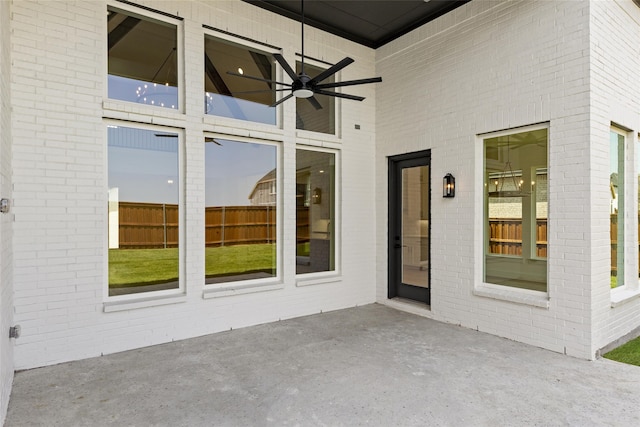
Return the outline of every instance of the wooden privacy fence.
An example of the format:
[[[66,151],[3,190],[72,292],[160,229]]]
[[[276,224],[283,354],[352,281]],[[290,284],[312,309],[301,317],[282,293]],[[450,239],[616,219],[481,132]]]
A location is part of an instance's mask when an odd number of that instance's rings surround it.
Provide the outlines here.
[[[132,202],[120,202],[118,208],[119,242],[119,248],[169,248],[178,246],[178,226],[179,218],[177,205],[173,204],[140,203]]]
[[[496,254],[522,255],[522,219],[505,219],[493,218],[489,220],[489,252]],[[536,252],[535,256],[545,258],[547,257],[547,219],[537,219],[535,231],[536,235]]]
[[[272,243],[276,241],[276,206],[223,206],[223,207],[205,207],[205,243],[207,247],[244,244],[267,243]],[[118,207],[119,241],[119,248],[169,248],[178,246],[178,206],[174,204],[164,204],[125,202],[120,202]],[[308,208],[300,207],[297,214],[297,234],[299,242],[308,241],[309,227],[309,219]]]
[[[222,207],[206,207],[205,212],[205,243],[207,247],[243,244],[272,243],[276,241],[276,206],[224,206]]]

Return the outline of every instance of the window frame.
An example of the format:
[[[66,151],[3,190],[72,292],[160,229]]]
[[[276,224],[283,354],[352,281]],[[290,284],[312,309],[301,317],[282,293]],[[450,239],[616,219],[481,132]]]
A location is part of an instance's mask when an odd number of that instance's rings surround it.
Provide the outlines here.
[[[521,288],[505,284],[497,284],[485,281],[486,257],[486,246],[489,240],[489,231],[485,224],[488,217],[488,205],[485,201],[486,197],[485,178],[485,140],[534,131],[546,130],[547,134],[546,154],[547,158],[547,218],[548,222],[552,212],[551,205],[551,181],[549,173],[551,166],[551,128],[549,122],[529,125],[480,134],[476,136],[475,156],[476,174],[476,195],[475,199],[476,213],[476,230],[474,244],[479,249],[476,253],[475,282],[474,291],[475,295],[505,300],[543,307],[548,306],[550,268],[549,253],[546,258],[531,256],[527,258],[535,263],[546,262],[546,287],[545,291]],[[502,254],[493,254],[490,256],[517,259],[521,259],[521,256]],[[551,239],[552,235],[547,230],[547,248],[552,245]],[[528,243],[535,247],[535,238]]]
[[[276,275],[272,277],[256,279],[251,279],[207,284],[205,273],[202,277],[203,298],[212,298],[244,293],[283,288],[283,252],[284,226],[283,222],[284,216],[284,200],[283,193],[284,189],[283,178],[283,142],[279,140],[270,140],[245,137],[235,135],[221,134],[206,131],[203,136],[203,153],[206,144],[205,139],[211,138],[271,146],[276,149],[276,266]],[[203,201],[202,222],[204,228],[206,226],[204,217],[206,205]],[[202,248],[203,266],[205,262],[204,247]],[[206,161],[203,161],[203,178],[206,167]],[[202,181],[206,191],[206,180]]]
[[[625,260],[628,256],[626,243],[629,231],[625,220],[628,212],[636,203],[627,203],[627,197],[629,193],[628,182],[627,177],[630,171],[635,171],[635,166],[629,169],[629,133],[620,127],[612,123],[609,132],[609,144],[612,143],[611,138],[615,135],[622,138],[622,160],[618,159],[618,164],[623,168],[622,173],[618,173],[618,183],[622,182],[622,191],[617,193],[621,196],[621,201],[622,207],[618,206],[618,224],[622,221],[622,230],[618,229],[616,241],[617,251],[617,264],[621,264],[623,268],[622,275],[616,274],[617,278],[622,277],[622,284],[618,284],[618,279],[615,287],[611,287],[612,290],[617,289],[624,289],[627,282],[627,269],[625,264]],[[617,240],[622,236],[622,244]],[[609,151],[609,160],[611,155],[611,145]],[[609,228],[610,239],[611,237],[611,228]],[[610,266],[612,263],[610,251]]]
[[[109,243],[108,216],[105,226],[103,246],[107,251],[103,261],[104,265],[103,288],[103,301],[105,301],[105,311],[119,311],[119,309],[107,310],[108,304],[116,303],[155,300],[162,304],[162,298],[181,296],[186,295],[185,275],[186,271],[186,235],[185,176],[185,133],[183,128],[172,128],[134,122],[128,122],[111,119],[103,119],[105,141],[104,150],[105,189],[104,194],[108,194],[108,179],[109,171],[108,156],[109,146],[108,129],[113,126],[177,134],[178,138],[178,201],[178,287],[173,289],[151,291],[109,296],[109,260],[108,247]]]
[[[216,39],[242,47],[258,51],[266,55],[282,54],[282,49],[269,44],[236,35],[203,24],[202,41],[203,56],[205,52],[205,41],[207,37]],[[206,103],[202,103],[202,112],[205,122],[216,123],[220,121],[230,121],[234,126],[246,128],[254,127],[264,127],[282,129],[283,125],[282,112],[282,104],[275,107],[275,123],[271,124],[211,114],[206,113]],[[283,71],[280,65],[276,63],[274,70],[273,80],[284,82],[288,79],[283,77]],[[204,100],[206,93],[204,82],[206,78],[205,72],[203,67],[202,72],[203,91],[202,95]],[[282,97],[276,92],[275,100],[277,101]],[[276,88],[282,88],[278,84]]]
[[[293,248],[293,257],[292,261],[295,277],[296,287],[333,282],[340,280],[342,273],[342,223],[341,219],[342,207],[342,181],[341,160],[342,152],[339,148],[334,149],[311,144],[302,144],[298,143],[295,145],[296,155],[298,149],[310,151],[329,153],[334,155],[334,192],[333,196],[334,204],[334,213],[333,224],[334,240],[333,244],[334,250],[334,269],[329,271],[325,271],[305,273],[298,274],[296,271],[295,258],[297,251],[296,245],[297,239],[297,231],[294,231]],[[296,193],[294,184],[293,197],[294,195],[293,207],[296,208],[295,197]],[[294,182],[297,182],[297,164],[296,167],[296,177]]]
[[[333,133],[327,133],[311,130],[297,128],[297,117],[294,121],[293,128],[301,136],[311,136],[317,138],[340,138],[340,119],[341,99],[337,97],[329,97],[334,101],[333,114],[334,129]],[[313,67],[319,68],[324,71],[329,68],[334,64],[308,57],[305,54],[305,66],[310,65]],[[301,61],[301,56],[297,53],[294,64],[293,63],[294,70],[297,70],[297,66]],[[339,71],[333,75],[335,81],[341,81],[341,77],[342,71]],[[295,98],[294,107],[295,114],[297,114],[297,98]],[[341,88],[335,88],[334,91],[339,92]],[[318,95],[324,97],[327,95]]]
[[[138,17],[143,20],[158,21],[165,24],[174,25],[176,28],[176,49],[177,77],[177,108],[173,109],[171,108],[128,101],[109,97],[109,52],[106,48],[105,66],[104,64],[105,76],[103,97],[105,102],[114,103],[124,103],[128,107],[121,107],[116,109],[123,110],[127,110],[134,106],[151,115],[159,111],[164,112],[185,113],[185,72],[184,21],[182,17],[176,16],[146,7],[117,1],[109,0],[106,5],[107,11],[111,10],[131,16]],[[108,41],[108,33],[105,22],[105,37]]]

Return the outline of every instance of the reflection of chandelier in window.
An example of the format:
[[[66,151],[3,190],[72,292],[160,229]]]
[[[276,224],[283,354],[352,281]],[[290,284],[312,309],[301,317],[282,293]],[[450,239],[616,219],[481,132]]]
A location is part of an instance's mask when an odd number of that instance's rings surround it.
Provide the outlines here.
[[[171,50],[154,75],[149,82],[139,85],[136,89],[137,102],[140,103],[175,109],[177,108],[177,88],[169,83],[173,61],[170,62],[166,72],[165,83],[157,83],[158,76],[167,63],[176,54],[176,49],[174,46]]]
[[[501,173],[492,175],[490,179],[495,179],[495,190],[487,192],[489,197],[526,197],[530,195],[529,193],[522,190],[523,182],[521,174],[517,175],[513,169],[510,160],[510,136],[507,136],[507,143],[506,147],[507,155],[507,160]],[[506,180],[511,182],[513,189],[504,189]]]

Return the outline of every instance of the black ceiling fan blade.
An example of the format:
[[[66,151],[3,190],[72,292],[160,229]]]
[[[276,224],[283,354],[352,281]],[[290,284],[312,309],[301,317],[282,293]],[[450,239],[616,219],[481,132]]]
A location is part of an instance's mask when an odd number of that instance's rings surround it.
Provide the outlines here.
[[[261,90],[243,91],[234,91],[233,90],[232,95],[241,94],[262,93],[272,92],[285,91],[289,91],[292,89],[290,88],[284,88],[282,89],[265,89]]]
[[[323,89],[316,89],[313,93],[319,94],[336,97],[354,100],[361,101],[365,99],[365,97],[357,96],[346,94],[336,92],[321,90]]]
[[[356,85],[374,83],[378,83],[382,81],[382,77],[377,77],[373,78],[361,79],[333,83],[319,84],[314,87],[321,89],[325,89],[339,87]]]
[[[291,67],[286,61],[282,55],[278,54],[273,54],[273,55],[276,60],[281,66],[286,73],[294,82],[298,77],[294,71]]]
[[[320,82],[324,80],[344,68],[348,65],[354,62],[353,58],[347,57],[342,60],[329,68],[325,70],[310,80],[309,84],[315,84]]]
[[[282,98],[278,101],[270,105],[270,107],[272,107],[276,106],[293,97],[293,95],[292,93],[286,96],[287,97]]]
[[[291,84],[287,83],[278,82],[273,80],[269,80],[257,77],[251,76],[246,75],[229,71],[227,71],[227,74],[234,76],[241,77],[249,79],[254,80],[270,83],[280,84],[281,85],[288,86],[292,86]]]
[[[313,106],[316,110],[321,110],[322,108],[321,104],[318,101],[314,96],[310,96],[312,97],[306,98]]]

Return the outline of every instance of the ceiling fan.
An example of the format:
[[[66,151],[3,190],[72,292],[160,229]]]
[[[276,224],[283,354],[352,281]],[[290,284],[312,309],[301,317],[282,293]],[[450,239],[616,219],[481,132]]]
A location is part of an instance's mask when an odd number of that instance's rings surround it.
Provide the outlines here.
[[[323,95],[360,101],[364,100],[364,97],[340,93],[329,90],[338,87],[350,86],[364,84],[381,82],[383,78],[379,77],[329,83],[321,83],[355,61],[351,58],[347,57],[312,78],[305,73],[304,36],[304,0],[301,0],[301,24],[302,28],[301,37],[301,72],[297,75],[281,54],[273,54],[273,56],[283,69],[288,76],[292,79],[292,83],[287,83],[255,77],[229,71],[226,73],[231,75],[275,84],[286,87],[274,91],[292,91],[288,95],[275,102],[271,106],[276,106],[293,97],[300,98],[306,98],[317,109],[322,109],[320,103],[315,99],[315,95]],[[272,91],[273,89],[263,91]]]

